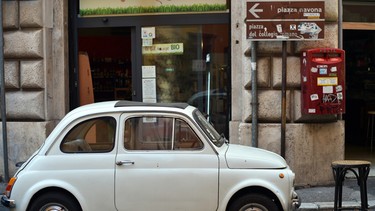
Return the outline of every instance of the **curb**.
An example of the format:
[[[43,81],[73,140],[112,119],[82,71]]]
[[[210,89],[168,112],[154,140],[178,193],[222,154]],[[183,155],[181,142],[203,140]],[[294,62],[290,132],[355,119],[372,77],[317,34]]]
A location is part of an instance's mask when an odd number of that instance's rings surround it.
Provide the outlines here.
[[[334,206],[334,202],[316,202],[312,203],[302,203],[300,207],[296,210],[299,211],[313,211],[318,210],[325,211],[329,211],[333,210]],[[361,202],[353,201],[344,201],[342,204],[344,209],[359,209],[361,206]],[[375,210],[375,200],[370,200],[369,202],[368,200],[369,210]]]

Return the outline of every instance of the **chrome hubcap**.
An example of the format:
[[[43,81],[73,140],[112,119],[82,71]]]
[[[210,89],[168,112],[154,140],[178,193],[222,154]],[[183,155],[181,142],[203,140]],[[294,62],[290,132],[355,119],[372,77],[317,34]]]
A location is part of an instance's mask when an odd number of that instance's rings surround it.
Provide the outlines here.
[[[47,204],[40,209],[40,211],[68,211],[68,209],[66,209],[63,205],[54,203],[52,204]]]
[[[260,204],[248,204],[244,206],[239,210],[242,211],[267,211],[268,209],[262,205]]]

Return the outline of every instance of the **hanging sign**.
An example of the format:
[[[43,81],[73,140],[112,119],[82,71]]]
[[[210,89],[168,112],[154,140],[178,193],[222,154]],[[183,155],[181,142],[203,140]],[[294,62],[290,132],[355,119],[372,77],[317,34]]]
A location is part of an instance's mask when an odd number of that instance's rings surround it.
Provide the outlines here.
[[[323,0],[313,1],[300,1],[302,0],[290,1],[283,0],[275,1],[269,1],[259,0],[257,1],[248,1],[247,3],[246,30],[248,39],[257,40],[318,40],[324,38],[324,27],[325,19],[324,2]]]

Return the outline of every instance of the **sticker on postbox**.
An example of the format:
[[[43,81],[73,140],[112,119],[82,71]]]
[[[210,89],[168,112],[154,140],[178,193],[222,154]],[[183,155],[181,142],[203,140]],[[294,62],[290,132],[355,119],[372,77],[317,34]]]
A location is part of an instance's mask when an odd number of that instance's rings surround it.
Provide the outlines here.
[[[316,109],[308,109],[308,112],[311,113],[316,113]]]
[[[317,85],[320,86],[334,86],[338,85],[338,77],[317,77]]]
[[[329,94],[333,93],[333,86],[323,86],[323,93],[325,94]]]
[[[312,94],[310,97],[311,101],[314,101],[319,100],[319,95],[317,94]]]
[[[343,86],[340,85],[336,86],[336,92],[342,92],[342,87]]]
[[[337,99],[339,100],[343,100],[343,95],[340,91],[340,93],[337,93]]]
[[[327,68],[319,68],[319,74],[322,75],[326,75],[328,72]]]

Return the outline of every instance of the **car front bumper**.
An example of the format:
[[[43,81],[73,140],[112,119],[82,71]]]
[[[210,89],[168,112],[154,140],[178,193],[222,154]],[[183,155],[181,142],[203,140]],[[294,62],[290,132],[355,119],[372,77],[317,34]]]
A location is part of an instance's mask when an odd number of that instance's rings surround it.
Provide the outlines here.
[[[296,210],[300,207],[301,203],[301,199],[295,191],[293,191],[292,198],[292,210]]]
[[[6,195],[2,195],[1,200],[1,204],[5,206],[6,207],[10,208],[14,208],[16,205],[14,200],[9,199]]]

